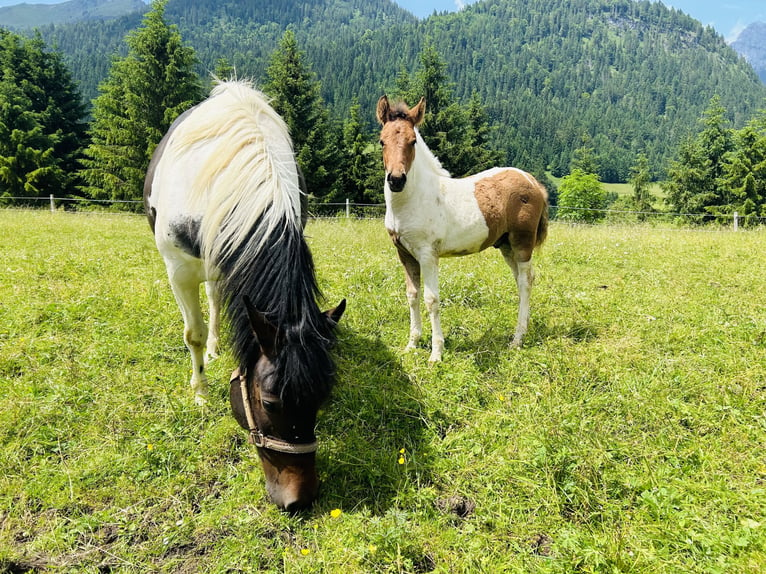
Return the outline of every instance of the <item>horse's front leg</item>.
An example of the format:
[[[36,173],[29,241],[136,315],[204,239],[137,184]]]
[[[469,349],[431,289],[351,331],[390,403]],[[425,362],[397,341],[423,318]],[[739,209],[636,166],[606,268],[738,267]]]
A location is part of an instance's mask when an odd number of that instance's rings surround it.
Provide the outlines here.
[[[438,256],[434,255],[430,255],[420,259],[424,288],[424,300],[429,313],[432,330],[432,351],[428,362],[434,363],[441,361],[444,347],[444,338],[440,323],[439,298],[438,269]]]
[[[206,345],[206,350],[204,359],[206,364],[218,357],[219,332],[220,326],[220,300],[217,282],[209,280],[205,283],[205,287],[208,301],[209,312],[208,331]]]
[[[195,394],[195,402],[199,405],[207,404],[208,388],[207,378],[205,372],[204,353],[208,332],[201,310],[199,292],[199,280],[181,268],[173,271],[169,270],[170,283],[184,320],[184,341],[191,355],[192,367],[190,384]]]
[[[416,259],[408,252],[397,244],[397,252],[405,271],[406,293],[408,302],[410,318],[410,327],[409,338],[406,350],[415,349],[422,334],[422,324],[420,312],[419,295],[421,282],[420,269],[420,265]]]

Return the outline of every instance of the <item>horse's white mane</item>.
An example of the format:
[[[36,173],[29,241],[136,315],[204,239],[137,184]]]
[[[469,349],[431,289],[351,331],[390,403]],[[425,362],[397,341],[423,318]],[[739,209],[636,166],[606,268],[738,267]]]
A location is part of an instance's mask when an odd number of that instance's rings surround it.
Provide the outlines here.
[[[429,168],[437,175],[443,177],[451,177],[451,174],[444,168],[439,160],[427,146],[418,129],[419,128],[415,128],[416,138],[416,158],[421,158],[426,160]]]
[[[197,107],[191,116],[178,126],[170,143],[171,149],[178,153],[192,153],[194,146],[207,146],[199,173],[190,197],[204,215],[201,224],[204,257],[209,265],[244,244],[258,223],[264,231],[258,248],[274,229],[285,222],[300,226],[301,209],[297,167],[287,125],[269,104],[265,95],[255,89],[250,81],[222,81],[213,88],[210,96]]]

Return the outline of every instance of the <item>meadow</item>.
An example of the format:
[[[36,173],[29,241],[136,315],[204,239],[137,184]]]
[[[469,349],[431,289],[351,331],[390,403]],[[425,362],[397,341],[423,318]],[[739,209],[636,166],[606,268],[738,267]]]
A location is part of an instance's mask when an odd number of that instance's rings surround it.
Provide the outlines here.
[[[381,220],[314,220],[306,229],[328,307],[345,297],[348,301],[337,348],[338,383],[318,420],[320,495],[313,509],[291,517],[268,502],[258,457],[228,410],[228,376],[234,366],[227,352],[211,365],[211,402],[205,410],[195,406],[188,384],[190,361],[182,340],[182,321],[145,218],[125,215],[0,211],[0,572],[526,573],[759,573],[766,570],[766,243],[766,230],[730,231],[641,226],[570,226],[553,222],[547,243],[536,253],[531,326],[523,349],[509,350],[518,298],[509,270],[495,251],[442,262],[442,321],[447,341],[443,364],[428,365],[428,336],[417,350],[405,353],[408,323],[402,272]]]

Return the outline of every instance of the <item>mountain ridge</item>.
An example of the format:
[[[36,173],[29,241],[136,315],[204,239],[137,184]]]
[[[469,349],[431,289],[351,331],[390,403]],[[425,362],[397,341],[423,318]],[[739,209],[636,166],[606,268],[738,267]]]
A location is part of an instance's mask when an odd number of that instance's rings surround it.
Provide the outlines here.
[[[219,2],[215,0],[168,0],[165,19],[178,27],[186,43],[194,47],[201,61],[200,74],[208,75],[223,56],[240,74],[263,83],[270,56],[287,27],[292,28],[323,88],[323,97],[336,116],[343,117],[355,99],[363,106],[370,129],[374,129],[374,105],[381,93],[394,91],[399,77],[417,70],[419,53],[431,43],[443,59],[456,96],[464,102],[476,91],[485,104],[494,128],[494,142],[507,153],[508,161],[527,168],[540,167],[564,174],[574,151],[586,136],[596,150],[605,181],[625,181],[637,154],[646,153],[653,165],[662,166],[684,136],[694,130],[712,97],[718,94],[734,125],[743,125],[764,102],[766,90],[751,67],[715,31],[679,11],[669,9],[659,2],[614,0],[481,0],[456,13],[436,14],[421,20],[389,0],[272,0]],[[43,39],[60,49],[87,97],[94,97],[98,83],[107,75],[112,55],[124,53],[123,35],[140,24],[140,15],[132,14],[107,22],[88,21],[40,27]]]

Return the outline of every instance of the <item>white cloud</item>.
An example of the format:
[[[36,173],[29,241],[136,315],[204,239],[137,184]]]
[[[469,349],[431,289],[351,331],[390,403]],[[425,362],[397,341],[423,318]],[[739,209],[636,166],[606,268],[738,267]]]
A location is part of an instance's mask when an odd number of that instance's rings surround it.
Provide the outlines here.
[[[464,9],[465,7],[465,1],[463,0],[455,0],[454,2],[457,10],[460,11]]]

